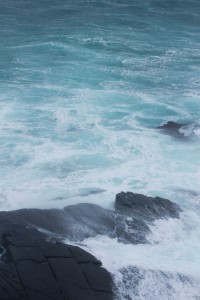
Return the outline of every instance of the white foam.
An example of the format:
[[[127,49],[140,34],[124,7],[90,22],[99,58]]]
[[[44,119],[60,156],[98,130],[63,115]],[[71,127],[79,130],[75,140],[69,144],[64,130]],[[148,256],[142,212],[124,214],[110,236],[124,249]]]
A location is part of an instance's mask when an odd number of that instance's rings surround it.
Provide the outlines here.
[[[17,203],[25,207],[36,206],[41,207],[48,206],[48,202],[40,200],[46,198],[45,193],[49,196],[49,186],[52,194],[49,199],[72,196],[74,203],[91,200],[79,197],[79,190],[93,186],[108,191],[103,195],[93,195],[95,203],[111,208],[116,193],[129,190],[153,196],[159,195],[177,201],[183,202],[176,191],[171,188],[172,183],[177,188],[191,189],[198,190],[200,171],[197,163],[199,159],[198,144],[183,144],[170,140],[170,138],[152,130],[143,128],[126,118],[120,122],[131,123],[132,130],[115,130],[111,127],[105,127],[100,118],[95,120],[96,114],[90,118],[82,117],[78,131],[73,133],[73,137],[78,136],[72,143],[52,140],[47,138],[39,138],[36,144],[33,136],[20,134],[24,142],[18,143],[11,159],[23,154],[28,156],[28,162],[21,166],[5,170],[4,175],[1,181],[0,192],[5,194],[9,205],[12,209],[20,207]],[[66,132],[67,123],[76,125],[76,120],[68,118],[69,110],[59,108],[58,110],[53,109],[57,116],[56,123],[61,135]],[[16,202],[16,196],[25,200]],[[64,206],[68,204],[68,200],[59,204]],[[27,193],[33,195],[27,198]],[[7,209],[3,205],[0,209]],[[86,138],[81,139],[84,133]],[[58,206],[58,201],[53,204]],[[87,124],[93,124],[92,128]],[[95,138],[100,140],[99,144]],[[12,194],[16,192],[15,198]],[[80,113],[77,118],[81,118]],[[29,191],[25,192],[26,187]]]
[[[147,299],[168,299],[179,300],[196,299],[200,292],[199,284],[200,280],[200,272],[199,268],[200,262],[200,251],[199,232],[200,220],[199,216],[193,212],[181,214],[181,219],[158,220],[151,228],[152,232],[148,235],[149,244],[141,245],[135,245],[119,243],[117,239],[112,239],[106,236],[98,236],[94,238],[85,239],[79,246],[90,252],[103,262],[103,266],[110,271],[119,290],[119,299],[126,299],[127,295],[132,299]],[[135,274],[135,266],[139,271]]]

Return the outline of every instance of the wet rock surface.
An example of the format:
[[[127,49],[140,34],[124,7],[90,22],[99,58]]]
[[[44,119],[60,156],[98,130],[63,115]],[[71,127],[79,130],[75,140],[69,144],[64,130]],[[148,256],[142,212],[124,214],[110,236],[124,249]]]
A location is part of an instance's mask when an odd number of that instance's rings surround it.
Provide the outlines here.
[[[180,140],[185,141],[193,141],[197,138],[198,139],[200,135],[200,124],[198,123],[183,124],[174,122],[172,121],[170,121],[165,124],[158,127],[156,128],[158,129],[163,133],[171,136]]]
[[[5,250],[3,257],[3,261],[0,265],[0,299],[15,300],[13,299],[42,300],[52,299],[61,300],[80,300],[96,300],[113,299],[111,275],[106,270],[101,267],[101,262],[97,260],[94,256],[90,254],[78,247],[67,245],[54,241],[45,241],[43,234],[39,234],[35,229],[26,228],[18,225],[16,229],[12,224],[8,230],[2,233],[2,244]]]
[[[183,124],[171,121],[170,121],[165,124],[158,127],[157,128],[157,129],[161,129],[162,130],[166,133],[174,136],[179,138],[183,138],[185,137],[184,132],[181,132],[181,129],[188,126],[188,124]]]
[[[126,193],[122,192],[116,195],[115,205],[116,219],[115,217],[116,222],[115,226],[116,230],[116,234],[119,240],[125,243],[134,243],[132,244],[146,243],[146,236],[149,232],[149,225],[157,219],[168,218],[178,218],[181,210],[178,205],[166,199],[158,197],[153,198],[145,196],[141,194],[135,194],[131,192]]]
[[[122,192],[116,195],[115,206],[115,210],[108,210],[93,204],[80,204],[68,206],[61,210],[55,209],[44,210],[34,209],[25,209],[8,212],[0,212],[0,239],[3,232],[10,226],[20,225],[34,229],[37,229],[38,235],[47,235],[53,239],[66,240],[77,242],[83,241],[86,238],[98,235],[106,235],[112,238],[118,238],[124,242],[137,244],[146,242],[145,236],[149,231],[148,225],[157,219],[162,218],[178,218],[181,210],[176,204],[166,199],[158,197],[153,198],[142,195],[129,192],[126,193]]]
[[[153,198],[138,194],[122,192],[116,195],[115,210],[111,211],[92,204],[80,204],[68,206],[61,210],[53,209],[46,210],[32,209],[24,209],[16,211],[6,212],[0,212],[0,240],[3,247],[3,261],[0,265],[0,299],[14,300],[15,299],[41,299],[94,300],[92,299],[107,300],[113,299],[112,284],[112,280],[110,275],[106,270],[101,267],[101,262],[96,259],[93,255],[76,246],[68,245],[62,243],[63,239],[75,242],[81,242],[86,238],[98,235],[106,235],[110,237],[118,238],[119,242],[137,244],[142,243],[146,243],[146,236],[149,232],[149,227],[155,219],[164,218],[178,218],[181,210],[176,204],[168,200],[157,197]]]
[[[140,194],[136,194],[129,192],[126,193],[122,192],[116,195],[115,208],[118,213],[128,216],[137,218],[142,220],[146,220],[153,221],[157,219],[164,218],[178,218],[181,210],[178,205],[170,201],[170,200],[159,197],[148,197],[144,195]]]
[[[179,130],[180,128],[185,126],[188,124],[183,124],[171,121],[170,121],[165,124],[158,127],[156,128],[161,129],[163,129],[175,131]]]

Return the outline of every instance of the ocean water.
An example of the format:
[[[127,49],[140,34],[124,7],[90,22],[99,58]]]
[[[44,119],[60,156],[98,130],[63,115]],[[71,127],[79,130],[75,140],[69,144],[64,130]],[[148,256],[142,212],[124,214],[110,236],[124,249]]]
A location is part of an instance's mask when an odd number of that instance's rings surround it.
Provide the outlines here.
[[[33,207],[43,208],[60,207],[81,202],[95,203],[112,210],[116,192],[131,191],[148,195],[165,197],[174,201],[182,207],[183,213],[180,220],[157,221],[153,226],[148,245],[138,246],[124,245],[104,237],[85,241],[84,246],[96,253],[111,272],[120,291],[120,299],[200,299],[199,283],[200,279],[200,133],[199,125],[200,119],[200,2],[196,0],[87,0],[41,0],[0,0],[0,166],[1,170],[0,191],[0,210],[9,210]],[[155,128],[171,120],[182,123],[193,124],[184,133],[185,138],[181,139],[162,133]],[[123,268],[136,267],[143,273],[137,296],[133,290],[133,275],[126,279],[127,286],[122,286]],[[178,273],[191,277],[191,281],[180,280]],[[113,262],[107,260],[114,247]],[[168,281],[162,272],[169,272]]]

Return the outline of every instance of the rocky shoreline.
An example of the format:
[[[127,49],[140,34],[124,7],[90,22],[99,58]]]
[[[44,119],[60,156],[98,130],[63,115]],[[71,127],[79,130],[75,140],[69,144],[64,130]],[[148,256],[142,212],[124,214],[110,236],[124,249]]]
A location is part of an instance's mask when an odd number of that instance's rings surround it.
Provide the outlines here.
[[[164,218],[178,218],[181,210],[176,204],[166,199],[158,197],[153,198],[138,194],[122,192],[116,195],[115,206],[115,211],[107,210],[99,206],[92,204],[79,204],[65,207],[63,210],[51,209],[47,210],[31,209],[25,209],[14,211],[0,213],[0,233],[2,249],[2,262],[0,265],[0,300],[22,299],[33,300],[61,299],[72,300],[109,300],[114,299],[114,289],[111,275],[101,266],[101,262],[91,254],[76,246],[67,245],[62,242],[67,239],[73,242],[79,242],[89,237],[94,237],[100,234],[106,235],[110,237],[117,238],[119,242],[137,244],[146,243],[146,236],[149,232],[149,225],[157,219]]]

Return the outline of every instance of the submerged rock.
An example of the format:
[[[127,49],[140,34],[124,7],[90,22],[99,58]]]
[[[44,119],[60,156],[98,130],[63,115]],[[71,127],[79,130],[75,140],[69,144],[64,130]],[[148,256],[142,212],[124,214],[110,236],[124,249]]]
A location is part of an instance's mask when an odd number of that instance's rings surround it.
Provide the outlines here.
[[[174,122],[172,121],[168,121],[167,123],[156,128],[160,129],[164,129],[168,130],[177,131],[182,127],[187,125],[188,124],[183,124]]]
[[[166,131],[164,132],[170,134],[171,134],[175,136],[180,138],[184,138],[185,137],[184,133],[179,130],[182,128],[183,128],[189,124],[184,124],[178,123],[171,121],[170,121],[165,124],[158,127],[156,128],[159,129]]]
[[[170,121],[165,124],[158,127],[157,128],[157,129],[161,129],[164,133],[172,135],[177,138],[185,139],[187,140],[193,137],[199,137],[200,135],[200,125],[199,123],[185,124],[178,123],[171,121]]]

